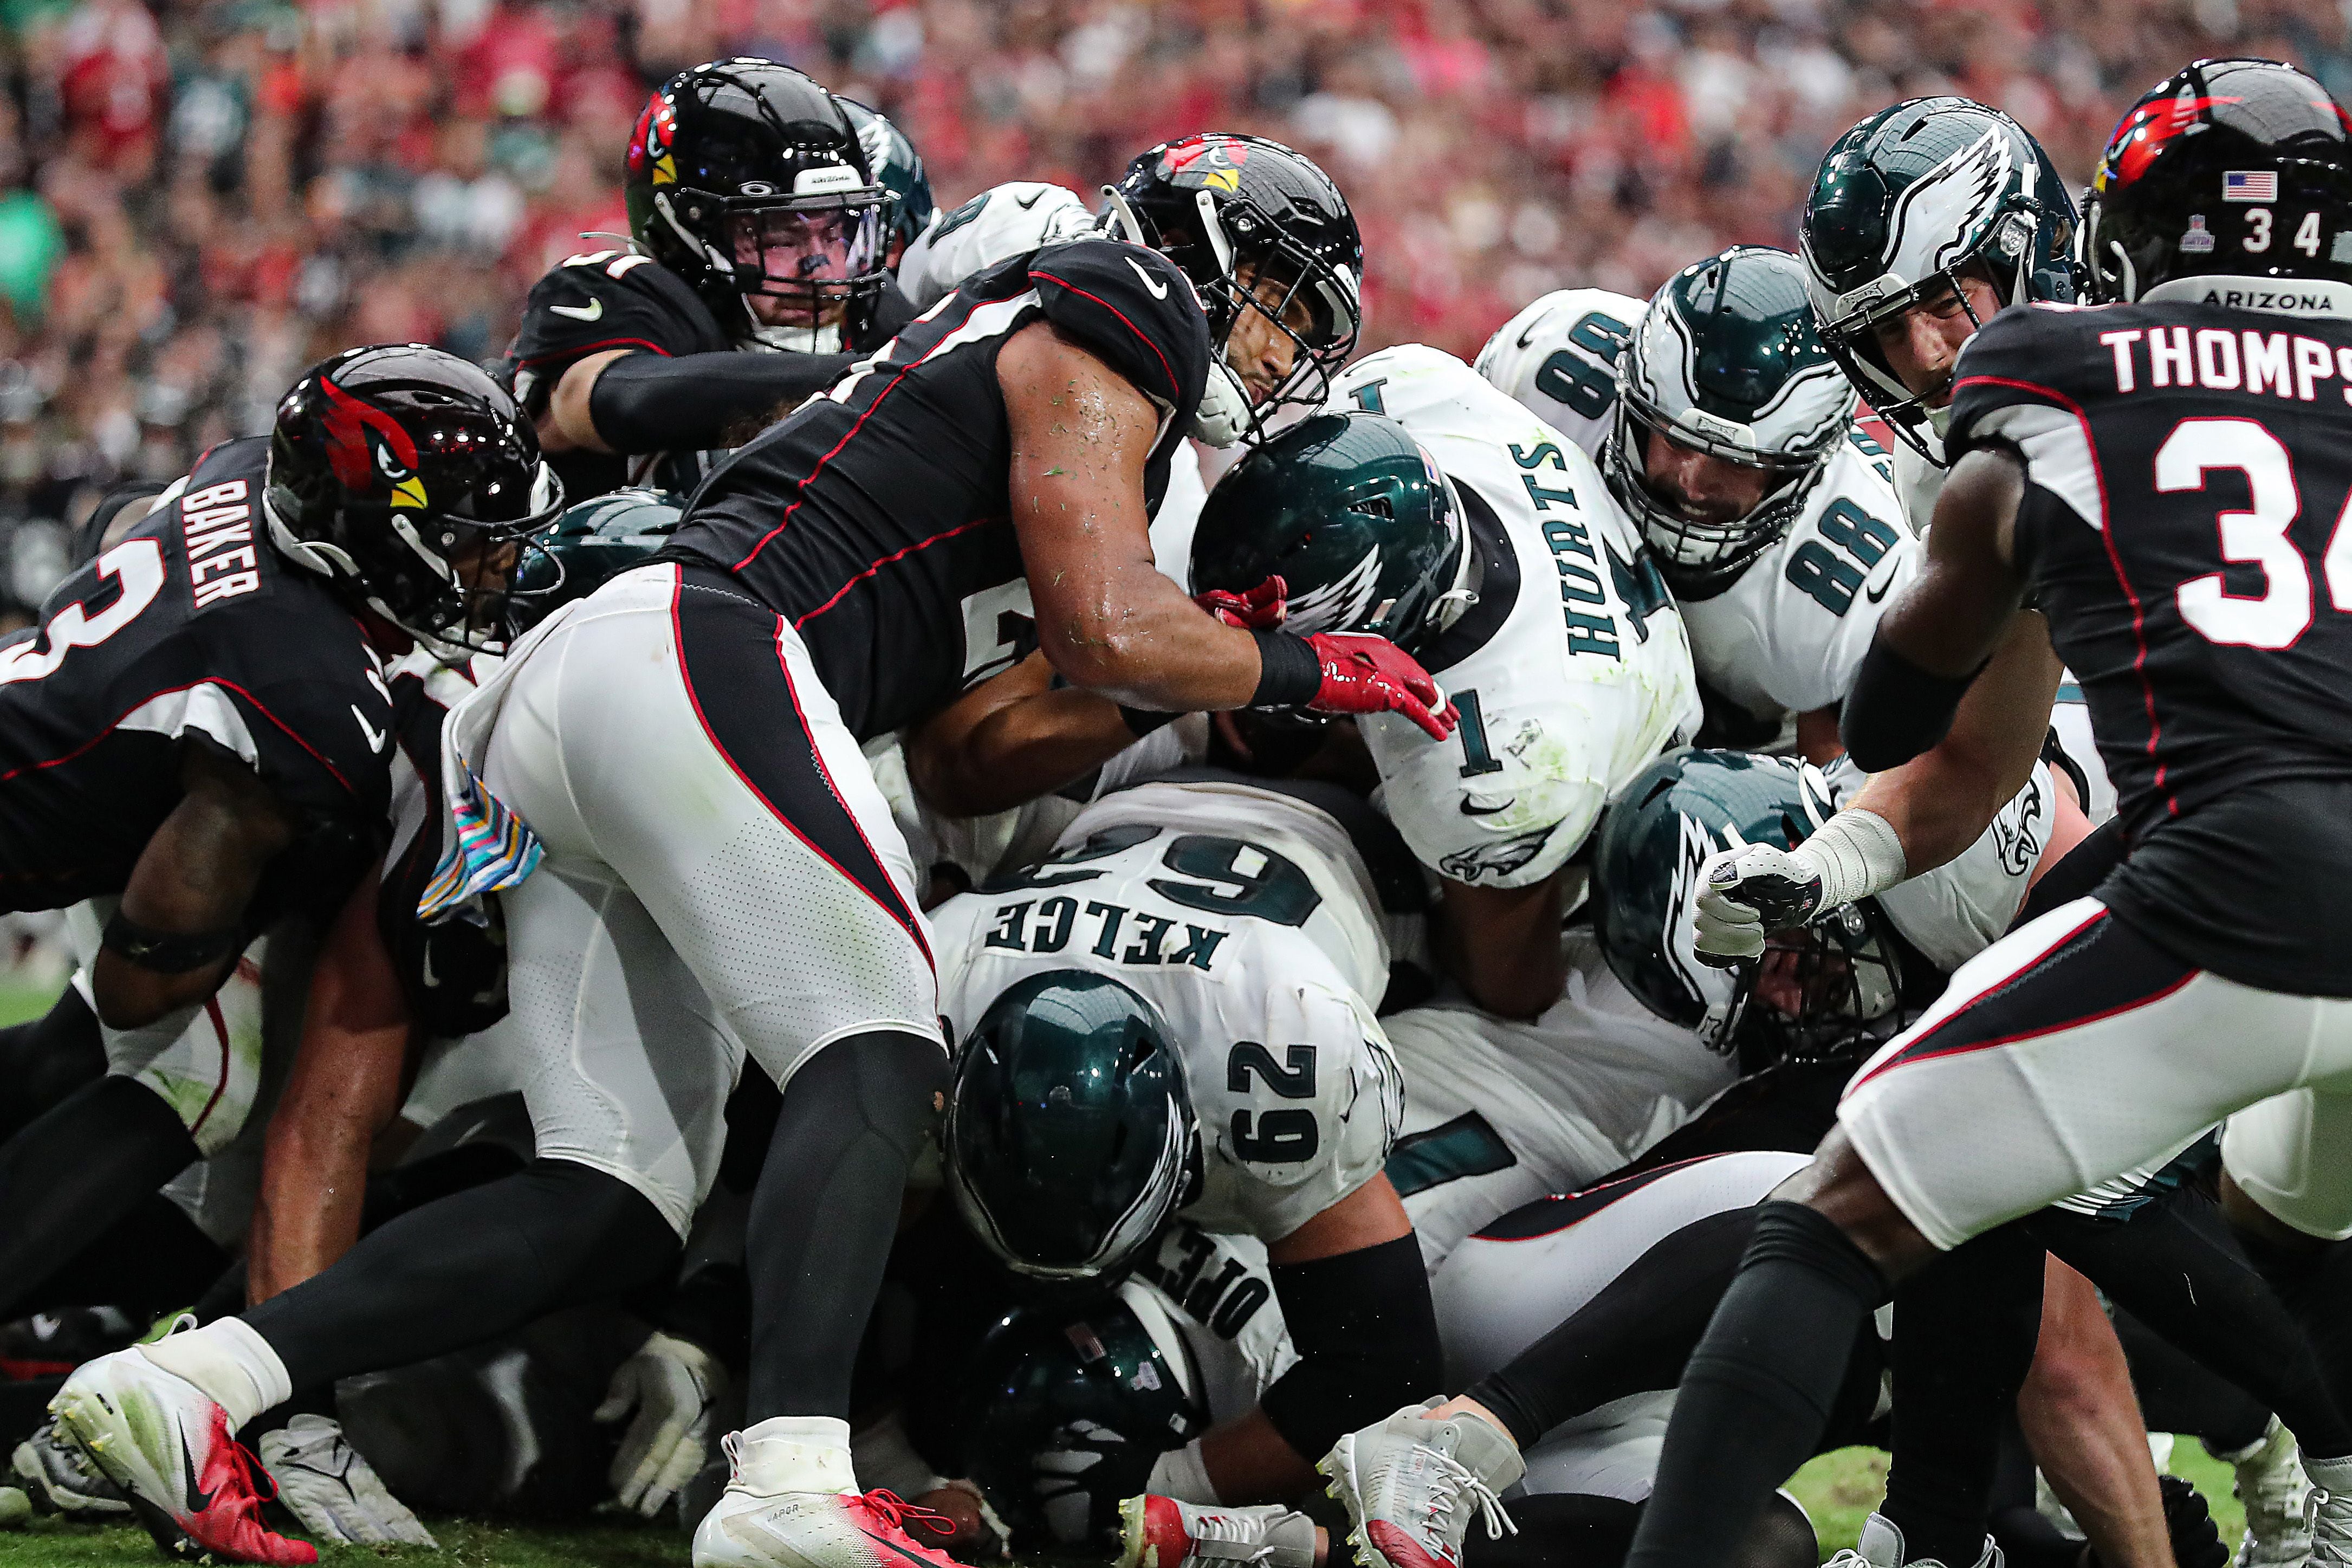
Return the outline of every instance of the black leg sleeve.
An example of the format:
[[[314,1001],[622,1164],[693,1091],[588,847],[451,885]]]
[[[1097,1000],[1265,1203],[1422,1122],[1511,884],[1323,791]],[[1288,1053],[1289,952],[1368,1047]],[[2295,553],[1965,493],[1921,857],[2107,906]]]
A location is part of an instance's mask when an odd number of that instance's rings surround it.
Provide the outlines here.
[[[785,1086],[768,1156],[754,1191],[747,1239],[747,1268],[752,1288],[751,1363],[746,1398],[746,1425],[781,1415],[848,1417],[852,1371],[894,1237],[909,1164],[935,1119],[935,1098],[947,1085],[946,1056],[937,1042],[902,1032],[882,1031],[836,1040],[801,1066]]]
[[[1984,1234],[1937,1260],[1908,1280],[1895,1294],[1894,1447],[1886,1499],[1880,1510],[1903,1531],[1908,1555],[1956,1565],[1974,1563],[1981,1552],[2002,1434],[2037,1348],[2045,1259],[2042,1246],[2013,1226]]]
[[[1278,1434],[1309,1464],[1320,1458],[1340,1436],[1438,1393],[1443,1368],[1437,1323],[1418,1241],[1410,1235],[1381,1244],[1305,1263],[1273,1266],[1275,1290],[1300,1360],[1264,1392],[1261,1407]]]
[[[105,1076],[107,1066],[102,1037],[95,1015],[77,989],[68,985],[42,1018],[0,1029],[0,1137],[9,1137],[76,1090]]]
[[[1751,1207],[1715,1214],[1692,1222],[1661,1239],[1580,1309],[1517,1356],[1465,1392],[1500,1415],[1521,1447],[1530,1447],[1559,1423],[1632,1394],[1674,1388],[1738,1268],[1755,1228],[1759,1210]]]
[[[1654,1489],[1627,1561],[1635,1568],[1719,1568],[1732,1560],[1773,1492],[1812,1452],[1831,1416],[1855,1339],[1889,1289],[1878,1268],[1832,1221],[1802,1205],[1776,1201],[1761,1205],[1747,1257],[1686,1369],[1662,1455]]]
[[[2044,1246],[2180,1351],[2275,1411],[2308,1450],[2322,1457],[2352,1453],[2352,1430],[2343,1413],[2343,1387],[2326,1375],[2316,1339],[2305,1335],[2314,1320],[2299,1315],[2222,1233],[2209,1233],[2196,1222],[2200,1198],[2179,1196],[2143,1206],[2125,1221],[2099,1220],[2053,1208],[2026,1222]],[[2323,1332],[2352,1321],[2352,1301],[2338,1294],[2333,1313],[2322,1308],[2315,1312]],[[2342,1347],[2352,1353],[2352,1335]]]
[[[178,1205],[157,1191],[140,1198],[121,1219],[89,1241],[43,1284],[28,1292],[15,1309],[21,1313],[102,1304],[119,1306],[139,1318],[180,1310],[198,1300],[229,1263],[229,1256],[194,1224]]]
[[[2242,1451],[2263,1438],[2273,1413],[2263,1402],[2204,1366],[2118,1305],[2113,1309],[2114,1325],[2130,1367],[2134,1385],[2150,1431],[2194,1434],[2214,1453]]]
[[[0,1146],[0,1319],[16,1316],[21,1303],[83,1250],[93,1236],[111,1228],[197,1157],[197,1151],[176,1112],[157,1094],[128,1078],[102,1077],[77,1090]]]
[[[336,1378],[408,1363],[480,1342],[562,1307],[617,1297],[674,1268],[680,1249],[677,1236],[649,1200],[617,1178],[576,1163],[543,1158],[511,1177],[464,1191],[406,1214],[368,1235],[331,1268],[246,1312],[246,1320],[282,1358],[295,1390],[328,1384]]]
[[[1518,1532],[1490,1539],[1483,1530],[1473,1529],[1464,1542],[1464,1568],[1620,1568],[1644,1505],[1614,1498],[1580,1494],[1539,1494],[1513,1501],[1508,1508]],[[1728,1562],[1727,1568],[1813,1568],[1820,1559],[1818,1542],[1810,1520],[1799,1506],[1777,1494],[1769,1500],[1747,1537]]]
[[[2301,1325],[2322,1375],[2314,1392],[2324,1388],[2337,1413],[2352,1407],[2352,1241],[2281,1246],[2242,1232],[2238,1237],[2251,1261],[2273,1288],[2292,1317]],[[2304,1452],[2318,1458],[2339,1458],[2352,1453],[2341,1425],[2326,1438],[2312,1434],[2309,1412],[2298,1414],[2286,1401],[2272,1400],[2279,1417],[2296,1436]]]

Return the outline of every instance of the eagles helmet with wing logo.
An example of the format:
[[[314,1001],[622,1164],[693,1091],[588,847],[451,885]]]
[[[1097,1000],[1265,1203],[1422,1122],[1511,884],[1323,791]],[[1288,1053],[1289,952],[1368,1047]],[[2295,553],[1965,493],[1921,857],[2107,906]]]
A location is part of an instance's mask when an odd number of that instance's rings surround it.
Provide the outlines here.
[[[1616,420],[1600,463],[1612,492],[1642,527],[1670,584],[1685,595],[1719,590],[1793,524],[1847,430],[1857,395],[1814,331],[1804,266],[1788,252],[1741,245],[1681,270],[1657,290],[1619,358]],[[1696,519],[1652,489],[1644,471],[1651,436],[1767,475],[1771,487],[1752,510],[1727,521]]]
[[[893,198],[885,224],[888,237],[887,260],[894,268],[906,249],[930,226],[935,216],[935,197],[920,155],[905,133],[881,113],[856,100],[837,95],[837,100],[857,132],[873,177]]]
[[[1876,342],[1874,325],[1913,306],[1957,297],[1969,309],[1958,275],[1971,265],[1981,269],[2005,305],[2075,298],[2074,207],[2057,171],[2037,142],[2008,115],[1965,98],[1939,97],[1909,100],[1880,111],[1849,130],[1832,145],[1814,177],[1801,216],[1801,237],[1820,335],[1841,367],[1896,434],[1931,462],[1942,462],[1927,432],[1939,430],[1945,412],[1931,409],[1895,375]]]
[[[517,562],[528,541],[562,509],[562,487],[542,459],[533,426],[508,393],[477,365],[423,344],[366,346],[339,353],[307,371],[280,400],[273,429],[264,507],[273,544],[294,563],[328,579],[338,590],[449,658],[497,647],[505,639],[507,600]]]
[[[1287,592],[1286,629],[1303,636],[1332,631],[1381,635],[1409,651],[1424,645],[1459,610],[1461,580],[1468,563],[1462,507],[1453,484],[1424,448],[1398,422],[1367,411],[1318,413],[1270,437],[1229,470],[1207,497],[1193,536],[1191,566],[1193,589],[1246,594],[1274,574],[1283,577]]]
[[[1160,1455],[1187,1444],[1209,1426],[1209,1414],[1197,1393],[1201,1379],[1183,1338],[1151,1291],[1130,1280],[1117,1289],[1079,1302],[1051,1300],[1016,1310],[993,1327],[968,1362],[959,1426],[965,1468],[1011,1529],[1014,1549],[1025,1552],[1098,1545],[1118,1531],[1120,1501],[1141,1492]]]
[[[1604,956],[1615,975],[1659,1016],[1702,1033],[1711,1047],[1754,1071],[1780,1060],[1844,1054],[1892,1037],[1925,1000],[1910,994],[1923,985],[1939,991],[1943,980],[1870,899],[1828,912],[1813,926],[1770,939],[1762,962],[1736,972],[1706,965],[1696,957],[1692,916],[1696,877],[1710,854],[1737,845],[1759,843],[1792,849],[1837,809],[1820,769],[1797,760],[1758,753],[1693,749],[1664,756],[1639,773],[1605,812],[1597,837],[1592,908]]]
[[[521,637],[561,605],[587,596],[614,576],[646,560],[666,542],[681,518],[685,500],[673,493],[646,489],[625,488],[587,500],[565,510],[535,538],[513,582],[509,619],[514,636]]]

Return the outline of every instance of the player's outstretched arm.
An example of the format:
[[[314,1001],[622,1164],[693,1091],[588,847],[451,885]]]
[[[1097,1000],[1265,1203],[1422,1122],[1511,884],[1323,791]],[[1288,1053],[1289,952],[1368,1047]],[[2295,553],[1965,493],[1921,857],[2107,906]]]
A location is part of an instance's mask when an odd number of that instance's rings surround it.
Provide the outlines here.
[[[1094,693],[1071,688],[1054,689],[1055,670],[1041,652],[982,683],[908,734],[904,748],[910,779],[925,804],[948,817],[968,817],[1013,809],[1082,778],[1135,742],[1139,735],[1118,704]]]
[[[249,900],[268,861],[293,841],[296,823],[260,778],[235,756],[193,738],[182,746],[182,800],[150,839],[131,874],[116,914],[109,922],[92,972],[92,994],[100,1021],[114,1028],[137,1028],[214,994],[246,943],[242,922]]]
[[[402,1101],[410,1031],[410,1012],[375,917],[380,866],[361,879],[335,921],[315,963],[297,1056],[268,1131],[261,1179],[248,1240],[248,1303],[258,1303],[320,1272],[348,1250],[358,1238],[369,1159],[376,1137],[393,1122]]]
[[[1266,1248],[1278,1301],[1299,1360],[1266,1390],[1258,1407],[1204,1434],[1191,1452],[1194,1453],[1218,1499],[1228,1503],[1289,1500],[1317,1485],[1312,1465],[1343,1435],[1439,1392],[1443,1359],[1425,1272],[1405,1209],[1385,1173],[1381,1173]]]

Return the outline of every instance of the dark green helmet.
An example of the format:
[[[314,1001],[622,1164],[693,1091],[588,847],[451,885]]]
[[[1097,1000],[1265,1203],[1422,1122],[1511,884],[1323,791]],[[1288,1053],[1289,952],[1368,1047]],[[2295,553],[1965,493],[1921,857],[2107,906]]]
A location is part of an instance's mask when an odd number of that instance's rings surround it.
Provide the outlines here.
[[[909,139],[890,120],[860,102],[835,95],[857,134],[877,184],[891,195],[891,202],[885,213],[886,231],[898,244],[899,254],[928,228],[935,211],[934,196],[922,160]]]
[[[1003,992],[984,1013],[960,1053],[945,1131],[946,1182],[970,1228],[1011,1268],[1034,1277],[1088,1279],[1123,1264],[1180,1204],[1198,1142],[1182,1065],[1165,1022],[1150,1002],[1114,979],[1074,969],[1030,975]]]
[[[588,595],[614,575],[644,562],[665,543],[680,519],[684,504],[676,495],[648,489],[625,488],[605,493],[568,509],[531,541],[514,579],[509,620],[514,637],[521,637],[560,606]]]
[[[1016,1552],[1095,1546],[1118,1530],[1121,1500],[1140,1494],[1160,1455],[1185,1445],[1207,1427],[1211,1415],[1196,1393],[1201,1380],[1186,1344],[1156,1296],[1133,1281],[1079,1303],[1050,1300],[1014,1310],[992,1328],[966,1364],[960,1426],[965,1475],[977,1482],[1010,1529]],[[1066,1463],[1038,1465],[1038,1456],[1069,1455]]]
[[[1793,255],[1769,247],[1739,246],[1683,269],[1657,290],[1619,358],[1616,426],[1602,455],[1603,474],[1620,502],[1639,521],[1671,584],[1682,592],[1707,592],[1730,581],[1793,523],[1849,426],[1856,395],[1815,333],[1804,266]],[[1769,475],[1773,486],[1749,513],[1728,521],[1696,521],[1651,489],[1645,475],[1648,437],[1653,430],[1683,447]]]
[[[1230,468],[1208,496],[1193,537],[1190,568],[1193,591],[1246,593],[1273,574],[1282,575],[1287,587],[1287,630],[1302,636],[1335,631],[1377,634],[1411,651],[1443,626],[1466,560],[1461,504],[1451,482],[1424,448],[1398,422],[1367,411],[1315,414],[1271,437]]]
[[[1872,324],[1918,303],[1959,296],[1957,273],[1972,262],[1984,268],[2005,306],[2033,300],[2072,301],[2077,289],[2073,248],[2076,214],[2065,185],[2039,143],[2008,115],[1964,98],[1937,97],[1906,101],[1870,116],[1834,142],[1816,174],[1801,216],[1801,234],[1821,336],[1874,410],[1923,456],[1937,460],[1924,434],[1932,412],[1896,377],[1877,344]]]
[[[1658,1016],[1700,1032],[1711,1047],[1753,1070],[1782,1058],[1822,1057],[1889,1037],[1906,1017],[1906,980],[1939,983],[1871,900],[1832,910],[1810,928],[1769,938],[1762,961],[1733,971],[1700,963],[1691,919],[1700,867],[1716,851],[1755,843],[1793,849],[1837,809],[1821,770],[1798,759],[1740,752],[1691,749],[1654,761],[1621,791],[1602,818],[1594,866],[1594,921],[1607,962],[1616,976]]]

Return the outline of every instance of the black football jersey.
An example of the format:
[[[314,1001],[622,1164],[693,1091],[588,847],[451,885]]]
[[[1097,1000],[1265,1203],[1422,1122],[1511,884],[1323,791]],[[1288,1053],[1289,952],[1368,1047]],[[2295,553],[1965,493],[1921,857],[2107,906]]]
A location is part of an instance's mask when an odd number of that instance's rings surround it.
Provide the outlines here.
[[[1163,255],[1118,241],[1090,237],[1020,256],[974,276],[841,381],[730,458],[708,479],[662,555],[726,570],[799,630],[846,722],[861,739],[898,729],[935,711],[971,683],[1006,667],[1034,647],[1030,598],[1010,513],[1008,418],[994,361],[1012,332],[1045,319],[1104,359],[1163,411],[1162,429],[1147,468],[1147,503],[1156,509],[1166,485],[1170,460],[1204,390],[1211,358],[1207,323],[1188,279]]]
[[[2015,531],[2018,559],[2062,657],[2081,684],[2131,850],[2100,891],[2117,913],[2187,960],[2248,984],[2302,994],[2352,994],[2352,926],[2326,916],[2352,876],[2352,321],[2181,302],[2081,309],[2041,306],[2002,313],[1972,339],[1960,358],[1948,451],[2003,445],[2021,455],[2030,474]]]
[[[389,836],[377,904],[378,930],[416,1025],[430,1037],[457,1038],[482,1031],[506,1016],[507,1002],[504,931],[497,898],[484,900],[488,924],[456,919],[427,924],[417,916],[420,899],[436,874],[451,826],[442,784],[442,736],[447,708],[476,685],[471,664],[461,669],[439,669],[420,654],[399,660],[389,673],[397,753],[392,764]]]
[[[392,712],[379,663],[356,621],[319,579],[286,563],[268,542],[260,508],[269,442],[256,437],[213,447],[163,505],[110,550],[63,580],[42,608],[40,627],[0,647],[0,910],[49,909],[121,889],[151,836],[181,799],[179,743],[195,734],[247,761],[302,824],[300,843],[272,868],[269,883],[308,901],[339,900],[361,864],[353,856],[378,840],[386,808]]]

